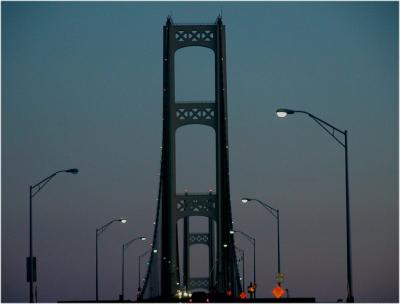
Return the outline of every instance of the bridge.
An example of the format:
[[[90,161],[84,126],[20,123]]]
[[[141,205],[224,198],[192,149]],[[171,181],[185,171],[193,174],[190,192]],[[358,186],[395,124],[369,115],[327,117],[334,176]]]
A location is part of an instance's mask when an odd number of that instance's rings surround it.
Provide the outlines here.
[[[150,254],[145,280],[141,290],[139,286],[138,302],[182,302],[188,299],[181,299],[182,294],[188,294],[198,291],[207,298],[192,298],[193,302],[211,302],[278,303],[282,302],[303,303],[315,302],[315,298],[309,297],[297,298],[256,298],[247,298],[242,289],[236,254],[233,230],[230,194],[229,174],[227,109],[225,29],[220,15],[214,24],[175,24],[169,16],[163,30],[164,53],[163,60],[163,123],[161,164],[154,229],[151,249],[139,257]],[[177,129],[194,124],[199,124],[213,128],[216,135],[215,148],[216,170],[216,190],[202,193],[178,193],[176,189],[176,157],[175,134]],[[199,46],[211,49],[215,55],[215,101],[177,101],[175,97],[175,73],[174,58],[176,51],[182,48]],[[192,277],[190,270],[190,246],[200,244],[208,247],[208,266],[207,277]],[[200,217],[207,218],[206,232],[192,234],[190,217]],[[99,302],[99,301],[57,301],[61,303]],[[118,302],[132,302],[121,297]],[[115,303],[114,299],[100,301]],[[179,237],[183,237],[183,242],[179,243]],[[183,256],[178,256],[181,251]]]
[[[158,196],[151,254],[143,288],[137,298],[142,301],[173,301],[180,291],[190,292],[201,290],[217,295],[228,294],[236,298],[241,291],[240,278],[236,260],[234,237],[229,232],[233,229],[230,196],[228,150],[228,131],[225,46],[225,28],[220,15],[214,24],[175,24],[170,16],[167,19],[163,32],[163,119],[162,150]],[[176,159],[175,134],[177,129],[192,124],[199,124],[209,126],[215,130],[216,138],[216,191],[203,193],[176,193]],[[176,101],[175,96],[174,61],[175,53],[179,48],[199,46],[211,49],[215,55],[215,101]],[[208,277],[190,277],[190,245],[201,244],[208,246]],[[190,219],[194,215],[208,218],[207,233],[190,233]],[[178,235],[183,235],[183,257],[179,256]],[[178,220],[183,220],[183,231],[179,231]]]

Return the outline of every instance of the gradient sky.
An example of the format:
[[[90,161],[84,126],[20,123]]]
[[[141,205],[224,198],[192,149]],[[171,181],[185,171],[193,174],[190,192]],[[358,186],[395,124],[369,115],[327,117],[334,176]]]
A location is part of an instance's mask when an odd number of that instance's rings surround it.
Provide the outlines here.
[[[281,210],[281,260],[286,286],[292,297],[316,297],[318,301],[335,301],[346,296],[345,208],[344,150],[312,120],[301,114],[282,119],[275,118],[275,109],[281,107],[306,110],[349,132],[349,167],[352,231],[354,296],[357,302],[398,302],[399,271],[398,184],[398,3],[357,2],[307,3],[278,2],[128,3],[53,3],[1,2],[2,46],[2,113],[1,298],[4,303],[28,301],[29,285],[26,281],[25,259],[28,254],[29,187],[58,169],[80,168],[79,176],[64,174],[56,177],[34,199],[34,253],[38,258],[38,297],[41,302],[54,302],[58,300],[92,300],[95,296],[95,230],[114,217],[128,216],[127,225],[113,224],[100,238],[100,299],[117,299],[121,286],[121,248],[123,243],[139,235],[152,236],[155,211],[161,150],[162,118],[162,28],[169,13],[177,23],[213,22],[221,11],[226,27],[231,196],[235,228],[256,237],[257,242],[258,297],[271,297],[276,269],[276,228],[274,218],[258,205],[241,206],[240,197],[247,196],[258,198]],[[178,190],[205,191],[215,186],[213,132],[206,126],[190,126],[177,131]],[[213,55],[208,49],[188,48],[176,53],[177,99],[213,99]],[[149,242],[132,244],[126,256],[126,297],[135,299],[137,284],[137,256],[150,248]],[[246,285],[252,274],[252,245],[238,235],[235,243],[246,251]],[[194,268],[193,277],[201,272],[201,268]]]

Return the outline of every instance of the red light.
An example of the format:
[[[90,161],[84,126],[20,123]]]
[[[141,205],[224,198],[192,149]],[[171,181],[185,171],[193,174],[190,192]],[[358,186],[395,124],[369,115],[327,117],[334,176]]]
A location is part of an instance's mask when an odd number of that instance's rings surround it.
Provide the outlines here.
[[[275,298],[279,299],[280,298],[284,295],[285,291],[278,285],[277,284],[273,290],[272,289],[272,294],[273,294]]]
[[[240,296],[241,299],[246,299],[246,293],[245,292],[241,292],[239,296]]]
[[[232,291],[230,290],[229,290],[225,293],[229,296],[233,295],[232,294]]]

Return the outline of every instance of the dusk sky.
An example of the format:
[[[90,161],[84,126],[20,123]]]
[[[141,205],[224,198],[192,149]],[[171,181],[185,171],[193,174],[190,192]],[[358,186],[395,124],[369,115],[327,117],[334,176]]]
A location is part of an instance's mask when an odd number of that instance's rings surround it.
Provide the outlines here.
[[[257,204],[242,205],[239,200],[244,196],[258,198],[281,211],[281,266],[285,279],[283,285],[293,297],[314,297],[322,303],[346,298],[346,258],[344,149],[309,117],[298,113],[282,119],[276,117],[275,110],[282,107],[308,111],[349,133],[349,166],[354,296],[357,302],[399,302],[399,197],[398,160],[399,26],[397,2],[104,2],[1,2],[1,93],[1,170],[1,301],[6,302],[25,302],[29,300],[29,285],[26,281],[25,259],[29,254],[29,187],[57,170],[79,167],[79,175],[59,174],[33,198],[34,255],[38,258],[38,302],[54,302],[61,300],[95,300],[95,230],[114,218],[127,216],[128,224],[114,224],[99,237],[100,299],[117,299],[121,291],[121,245],[140,234],[152,238],[158,188],[162,132],[162,28],[169,14],[176,23],[213,23],[221,12],[226,29],[226,44],[230,181],[234,228],[257,238],[257,297],[272,297],[276,270],[276,220]],[[215,188],[215,136],[211,128],[196,125],[179,129],[177,133],[177,191],[204,192]],[[214,84],[213,53],[206,48],[185,48],[176,53],[176,99],[213,99]],[[150,248],[149,241],[135,242],[126,252],[125,298],[135,299],[138,281],[138,256]],[[246,251],[245,281],[247,286],[253,275],[252,244],[237,234],[235,244]],[[193,276],[200,276],[204,270],[194,265]],[[199,260],[206,251],[202,249],[191,256]]]

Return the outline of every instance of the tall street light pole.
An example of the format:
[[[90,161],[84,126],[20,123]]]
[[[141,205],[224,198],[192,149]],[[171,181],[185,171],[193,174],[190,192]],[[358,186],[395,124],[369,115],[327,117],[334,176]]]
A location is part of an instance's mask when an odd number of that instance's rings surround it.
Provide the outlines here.
[[[135,241],[141,239],[139,240],[145,241],[146,239],[146,237],[140,236],[142,237],[137,237],[122,245],[122,279],[121,296],[120,298],[123,302],[124,298],[124,262],[125,250]]]
[[[255,201],[257,202],[267,210],[277,221],[277,247],[278,271],[279,275],[281,272],[280,252],[280,224],[279,209],[276,209],[261,201],[257,199],[251,198],[242,198],[242,203],[247,203],[251,201]]]
[[[353,290],[352,281],[352,270],[351,247],[351,236],[350,213],[349,188],[348,167],[348,151],[347,130],[341,130],[337,128],[325,121],[319,118],[308,112],[304,111],[285,109],[277,109],[276,113],[278,117],[283,118],[287,116],[288,114],[301,113],[308,115],[311,118],[331,136],[345,149],[345,175],[346,197],[346,232],[347,254],[347,302],[354,302]],[[344,137],[344,142],[336,136],[335,132],[341,133]]]
[[[32,234],[33,236],[32,219],[32,200],[35,195],[53,178],[59,173],[67,173],[76,174],[80,171],[75,168],[70,169],[57,171],[34,185],[30,185],[29,196],[29,252],[29,256],[27,259],[27,279],[29,282],[29,287],[30,291],[29,298],[30,303],[34,302],[33,282],[37,280],[36,277],[36,257],[33,257],[33,239]]]
[[[127,219],[125,218],[121,218],[119,219],[114,219],[109,222],[101,227],[96,229],[96,302],[100,301],[99,300],[98,285],[98,238],[112,223],[116,222],[120,222],[124,224],[127,223]]]
[[[139,255],[138,260],[138,289],[137,300],[141,299],[140,298],[141,290],[141,259],[152,251],[151,249],[150,249]]]
[[[231,229],[230,234],[239,233],[243,235],[253,246],[253,284],[256,284],[256,239],[253,237],[242,231],[238,230],[232,230]],[[255,287],[254,294],[254,300],[256,297],[256,289]]]

